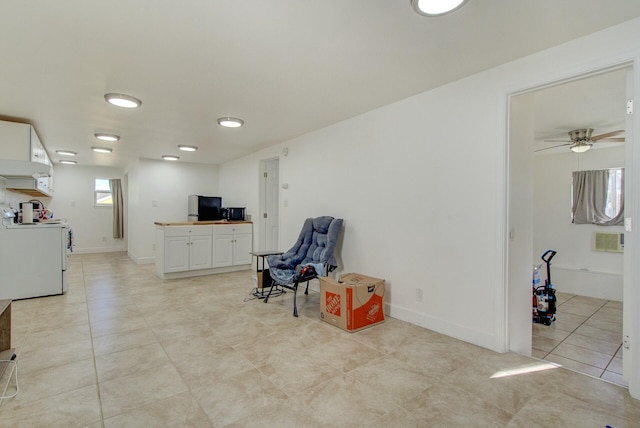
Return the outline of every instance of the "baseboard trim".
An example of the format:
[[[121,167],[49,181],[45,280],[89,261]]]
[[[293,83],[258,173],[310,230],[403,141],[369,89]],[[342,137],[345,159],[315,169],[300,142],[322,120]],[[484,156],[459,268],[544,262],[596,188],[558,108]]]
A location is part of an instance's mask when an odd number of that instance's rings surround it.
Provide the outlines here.
[[[452,323],[448,321],[422,313],[403,307],[387,303],[386,306],[386,315],[449,336],[497,352],[503,351],[495,348],[495,339],[494,335]]]

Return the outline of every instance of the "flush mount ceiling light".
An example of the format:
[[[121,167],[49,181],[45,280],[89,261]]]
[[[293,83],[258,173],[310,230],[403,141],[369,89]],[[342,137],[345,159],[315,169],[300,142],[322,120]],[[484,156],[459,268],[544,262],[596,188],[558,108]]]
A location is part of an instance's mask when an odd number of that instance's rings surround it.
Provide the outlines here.
[[[96,147],[92,147],[92,149],[94,152],[103,153],[111,153],[112,151],[112,149],[110,148]]]
[[[120,136],[114,134],[100,133],[95,133],[94,135],[96,139],[103,141],[111,142],[115,142],[119,141],[120,137]]]
[[[453,11],[461,7],[468,0],[411,0],[411,4],[413,8],[418,14],[431,17],[444,15]]]
[[[61,155],[68,156],[76,156],[77,154],[76,152],[65,150],[56,150],[56,153]]]
[[[244,123],[245,122],[241,119],[233,117],[222,117],[217,119],[217,123],[221,126],[230,128],[234,128],[241,127]]]
[[[106,101],[113,105],[125,108],[135,108],[139,107],[142,103],[139,99],[125,94],[113,93],[109,93],[104,96]]]
[[[176,161],[179,160],[179,157],[174,155],[163,155],[162,158],[164,160],[172,161]]]
[[[73,165],[77,164],[77,162],[72,160],[60,160],[59,163],[62,164],[68,164]]]
[[[183,151],[192,152],[196,151],[198,148],[197,146],[183,145],[178,145],[178,148]]]

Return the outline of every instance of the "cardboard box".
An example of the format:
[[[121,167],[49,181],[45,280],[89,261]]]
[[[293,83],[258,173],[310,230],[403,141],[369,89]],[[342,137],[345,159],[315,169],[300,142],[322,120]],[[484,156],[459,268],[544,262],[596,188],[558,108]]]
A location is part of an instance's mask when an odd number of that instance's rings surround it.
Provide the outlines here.
[[[270,275],[269,269],[265,269],[260,271],[253,275],[253,282],[255,287],[259,289],[271,287],[272,283],[272,279]]]
[[[384,322],[384,304],[385,280],[354,273],[341,275],[339,282],[329,277],[320,277],[320,301],[321,319],[346,331],[353,332]]]

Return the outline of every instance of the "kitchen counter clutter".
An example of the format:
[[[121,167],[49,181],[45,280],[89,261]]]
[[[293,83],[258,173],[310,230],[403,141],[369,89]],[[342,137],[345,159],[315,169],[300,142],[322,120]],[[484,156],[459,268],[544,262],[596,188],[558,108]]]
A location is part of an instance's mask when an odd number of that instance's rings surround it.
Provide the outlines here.
[[[253,227],[251,222],[243,221],[203,221],[199,222],[155,222],[156,228],[156,246],[155,269],[156,275],[163,279],[170,279],[205,275],[250,269],[251,265],[251,254],[253,243]]]

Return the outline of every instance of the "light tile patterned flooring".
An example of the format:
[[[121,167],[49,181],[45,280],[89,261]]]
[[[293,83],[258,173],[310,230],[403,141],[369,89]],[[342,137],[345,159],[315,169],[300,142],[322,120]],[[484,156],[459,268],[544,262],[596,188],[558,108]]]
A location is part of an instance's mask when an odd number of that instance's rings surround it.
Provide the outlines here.
[[[560,364],[566,368],[597,377],[625,386],[628,385],[622,378],[622,303],[558,292],[557,299],[556,321],[549,326],[541,324],[533,324],[532,345],[532,356]]]
[[[484,426],[507,427],[555,426],[572,427],[636,426],[640,418],[640,401],[632,399],[625,388],[517,354],[500,354],[391,318],[382,324],[350,335],[318,319],[319,293],[298,296],[300,318],[292,317],[292,293],[270,300],[268,304],[250,299],[251,271],[163,282],[153,275],[153,266],[137,266],[122,253],[71,256],[68,294],[59,296],[13,302],[13,341],[18,350],[20,392],[16,398],[4,400],[0,407],[0,426],[102,427],[364,427],[455,427]]]

